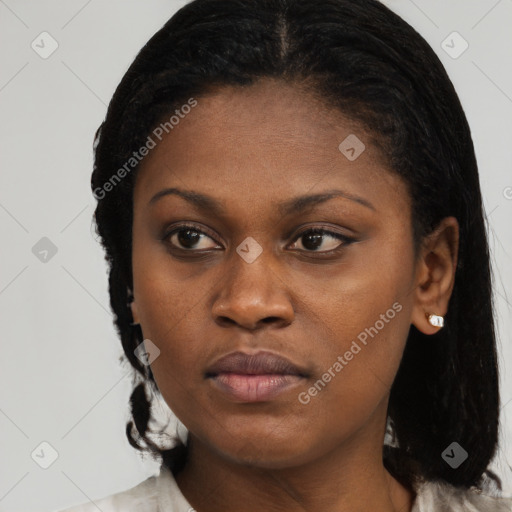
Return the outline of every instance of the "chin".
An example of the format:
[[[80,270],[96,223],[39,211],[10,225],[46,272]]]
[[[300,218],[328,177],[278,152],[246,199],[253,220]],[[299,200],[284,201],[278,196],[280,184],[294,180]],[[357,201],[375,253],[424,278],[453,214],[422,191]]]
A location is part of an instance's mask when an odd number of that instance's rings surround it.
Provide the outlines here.
[[[226,460],[239,465],[264,469],[284,469],[299,466],[314,458],[314,454],[318,452],[318,448],[310,437],[305,438],[300,435],[294,435],[289,428],[286,435],[272,435],[272,430],[268,428],[256,433],[252,428],[250,433],[244,432],[233,432],[216,439],[209,436],[207,441],[213,451]]]
[[[273,470],[282,470],[296,467],[305,463],[309,460],[307,454],[297,450],[295,446],[293,452],[287,451],[283,451],[276,453],[272,446],[268,445],[264,448],[256,446],[244,447],[235,453],[232,448],[228,451],[220,451],[219,454],[232,463],[243,466],[254,468]]]

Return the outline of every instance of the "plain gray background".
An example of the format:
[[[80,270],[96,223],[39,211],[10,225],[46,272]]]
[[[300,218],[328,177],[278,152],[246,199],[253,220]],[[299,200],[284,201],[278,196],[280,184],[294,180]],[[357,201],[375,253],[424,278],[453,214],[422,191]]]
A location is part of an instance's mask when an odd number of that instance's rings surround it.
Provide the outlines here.
[[[128,416],[128,398],[132,387],[130,367],[119,364],[121,346],[113,327],[108,298],[106,267],[91,224],[95,202],[89,186],[92,163],[92,139],[117,84],[142,45],[185,1],[72,0],[64,1],[0,0],[0,123],[2,166],[0,177],[0,220],[2,247],[0,254],[1,383],[0,392],[0,511],[51,511],[130,488],[157,471],[157,463],[141,459],[126,441],[124,431]],[[457,89],[471,125],[478,158],[496,280],[496,299],[502,381],[502,447],[495,467],[509,494],[512,489],[512,318],[511,310],[512,194],[512,0],[386,0],[387,4],[418,30],[440,56]],[[44,470],[36,461],[49,463],[53,451],[41,442],[49,443],[59,456]],[[41,248],[50,250],[43,262]],[[162,418],[169,412],[162,403]],[[52,44],[59,46],[49,57]]]

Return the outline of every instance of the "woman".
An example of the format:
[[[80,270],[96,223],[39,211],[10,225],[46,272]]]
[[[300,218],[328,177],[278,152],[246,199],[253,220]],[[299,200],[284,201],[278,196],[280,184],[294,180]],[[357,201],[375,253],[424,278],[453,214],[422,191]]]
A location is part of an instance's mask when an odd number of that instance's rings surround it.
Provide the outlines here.
[[[110,269],[110,296],[124,352],[141,379],[131,397],[133,420],[126,428],[131,445],[161,457],[162,471],[134,488],[72,510],[147,511],[309,510],[407,512],[512,510],[512,500],[494,496],[499,480],[487,469],[497,445],[499,399],[489,260],[476,161],[467,120],[448,76],[432,49],[409,25],[375,0],[196,0],[179,11],[143,48],[118,86],[96,138],[92,190],[98,201],[95,218]],[[159,393],[189,432],[170,449],[150,439],[151,393]]]

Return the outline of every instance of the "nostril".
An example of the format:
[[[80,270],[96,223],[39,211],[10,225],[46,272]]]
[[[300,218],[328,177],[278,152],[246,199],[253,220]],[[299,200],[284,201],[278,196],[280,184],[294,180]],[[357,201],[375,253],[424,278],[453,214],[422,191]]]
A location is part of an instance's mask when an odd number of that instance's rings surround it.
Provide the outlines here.
[[[217,319],[217,321],[220,325],[225,326],[235,325],[236,323],[234,320],[226,316],[218,316]]]
[[[261,322],[266,324],[275,322],[280,320],[278,317],[274,316],[270,316],[262,319]]]
[[[227,316],[220,315],[216,317],[216,323],[221,326],[226,327],[237,325],[244,325],[248,327],[247,323],[239,321],[239,322]],[[248,328],[254,329],[258,327],[258,325],[266,325],[280,322],[284,321],[280,317],[276,316],[269,316],[260,319],[253,324]]]

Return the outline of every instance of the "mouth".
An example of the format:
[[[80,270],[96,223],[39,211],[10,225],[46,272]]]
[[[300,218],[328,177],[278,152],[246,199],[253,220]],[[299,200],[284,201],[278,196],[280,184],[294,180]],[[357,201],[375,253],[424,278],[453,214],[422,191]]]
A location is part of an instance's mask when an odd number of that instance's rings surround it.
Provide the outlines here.
[[[205,373],[205,378],[211,382],[214,388],[230,400],[238,402],[262,402],[270,400],[298,385],[307,375],[304,369],[300,368],[284,357],[268,352],[259,352],[253,355],[238,351],[224,356],[211,366]]]

